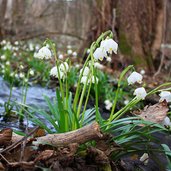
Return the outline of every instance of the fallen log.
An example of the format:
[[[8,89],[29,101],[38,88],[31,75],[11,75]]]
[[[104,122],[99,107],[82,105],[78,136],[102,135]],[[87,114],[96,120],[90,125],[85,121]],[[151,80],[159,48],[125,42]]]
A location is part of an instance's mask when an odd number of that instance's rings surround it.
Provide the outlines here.
[[[40,144],[48,144],[54,146],[63,146],[68,145],[74,143],[82,144],[91,140],[95,140],[99,139],[103,137],[103,135],[100,131],[100,128],[97,122],[94,122],[90,124],[79,129],[72,131],[64,133],[54,134],[49,134],[45,136],[35,138],[35,139],[32,143],[37,146]],[[15,134],[15,135],[12,136],[12,143],[16,143],[16,142],[21,140],[23,137]]]

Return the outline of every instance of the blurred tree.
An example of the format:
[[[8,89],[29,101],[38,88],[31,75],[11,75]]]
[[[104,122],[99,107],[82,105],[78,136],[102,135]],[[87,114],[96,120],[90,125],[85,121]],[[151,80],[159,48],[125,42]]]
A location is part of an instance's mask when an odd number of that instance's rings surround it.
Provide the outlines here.
[[[119,39],[118,40],[120,49],[120,53],[127,59],[132,61],[140,66],[145,66],[150,70],[148,71],[154,72],[153,60],[157,54],[157,53],[160,48],[162,37],[163,13],[163,1],[159,0],[142,0],[144,1],[136,0],[107,0],[109,1],[103,0],[94,0],[93,7],[94,19],[92,19],[90,24],[89,31],[87,34],[87,39],[84,43],[82,47],[88,46],[92,40],[96,39],[99,34],[103,31],[110,29],[114,30],[115,36],[115,40]],[[118,59],[118,56],[116,56],[112,59],[116,62],[116,59]],[[82,53],[82,50],[79,52]]]

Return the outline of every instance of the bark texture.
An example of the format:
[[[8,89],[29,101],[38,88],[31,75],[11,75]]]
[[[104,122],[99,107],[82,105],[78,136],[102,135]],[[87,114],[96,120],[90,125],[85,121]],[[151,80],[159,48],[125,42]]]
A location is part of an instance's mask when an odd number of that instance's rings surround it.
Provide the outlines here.
[[[48,134],[48,135],[36,138],[36,141],[33,142],[34,145],[44,144],[48,144],[54,146],[63,146],[68,145],[74,143],[76,143],[81,144],[91,140],[94,140],[99,139],[103,137],[102,132],[101,134],[99,126],[97,122],[93,122],[93,123],[88,125],[84,127],[70,132],[58,134]],[[14,135],[12,138],[12,142],[15,143],[23,138],[22,136]]]

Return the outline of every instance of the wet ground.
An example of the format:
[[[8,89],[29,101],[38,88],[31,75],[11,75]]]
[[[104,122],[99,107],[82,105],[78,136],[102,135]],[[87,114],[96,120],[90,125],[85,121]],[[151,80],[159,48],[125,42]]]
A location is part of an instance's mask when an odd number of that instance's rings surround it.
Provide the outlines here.
[[[52,101],[55,96],[55,90],[53,89],[42,88],[42,87],[33,85],[35,86],[30,86],[28,89],[26,101],[26,104],[29,106],[36,107],[44,109],[48,108],[47,107],[47,105],[44,99],[44,95],[49,97]],[[4,103],[8,101],[10,93],[10,85],[6,82],[4,81],[2,77],[0,77],[0,116],[0,129],[1,129],[8,126],[8,127],[16,129],[19,129],[19,123],[17,117],[13,116],[10,117],[12,118],[8,118],[8,122],[4,122],[3,120],[4,110]],[[22,87],[13,87],[11,101],[20,102],[18,103],[22,102]],[[33,127],[32,123],[29,122],[29,127]],[[26,122],[25,120],[24,122]],[[41,119],[41,116],[40,117]]]

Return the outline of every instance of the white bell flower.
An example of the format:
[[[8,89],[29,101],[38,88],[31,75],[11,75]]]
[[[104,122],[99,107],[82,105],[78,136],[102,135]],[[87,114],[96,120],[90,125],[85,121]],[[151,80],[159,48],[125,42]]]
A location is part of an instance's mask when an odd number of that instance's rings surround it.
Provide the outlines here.
[[[110,99],[109,101],[108,99],[104,101],[105,105],[108,105],[110,103]]]
[[[80,64],[76,64],[75,66],[76,68],[80,68]]]
[[[129,102],[129,100],[124,100],[124,104],[127,105]]]
[[[127,79],[129,85],[133,84],[137,82],[140,84],[142,83],[143,76],[137,72],[134,71]]]
[[[145,70],[143,68],[140,72],[141,75],[144,75],[145,74]]]
[[[24,82],[27,83],[28,81],[28,79],[26,78],[24,78]]]
[[[19,77],[22,78],[26,77],[25,76],[24,73],[19,73]]]
[[[8,61],[7,60],[5,64],[7,65],[10,65],[10,62]]]
[[[110,110],[112,106],[113,105],[111,101],[107,99],[107,100],[104,101],[105,105],[105,108],[108,110]]]
[[[88,76],[88,75],[90,71],[90,70],[87,66],[84,68],[84,72],[82,67],[81,71],[80,69],[80,76],[82,72],[83,72],[83,76]]]
[[[52,68],[50,72],[50,75],[55,77],[58,78],[59,78],[58,73],[57,67],[56,66]],[[60,78],[62,79],[64,75],[64,73],[63,72],[59,70]]]
[[[0,60],[5,60],[6,58],[5,54],[4,56],[3,54],[0,58],[2,59]]]
[[[165,100],[168,102],[171,102],[171,93],[168,91],[163,91],[158,95],[160,96],[160,100],[159,101],[161,102]]]
[[[17,41],[14,42],[15,45],[19,45],[19,42]]]
[[[34,70],[31,69],[29,72],[29,73],[32,77],[34,74]]]
[[[171,126],[170,118],[166,116],[162,122],[161,125],[166,126]]]
[[[13,72],[9,74],[11,75],[9,76],[13,77],[15,73]]]
[[[22,65],[19,66],[20,69],[24,69],[24,66]]]
[[[96,84],[98,84],[99,79],[97,77],[93,76],[92,76],[91,80],[93,84],[95,84],[95,80],[96,80]]]
[[[87,76],[82,76],[80,83],[86,84],[87,78],[88,80]]]
[[[60,71],[65,73],[68,72],[69,68],[69,66],[67,62],[62,62],[64,63],[61,63],[59,67]]]
[[[102,69],[104,68],[104,65],[100,64],[99,62],[95,62],[94,65],[95,68]]]
[[[138,99],[145,99],[145,98],[147,95],[146,90],[142,87],[140,88],[135,89],[134,94],[137,98]]]
[[[86,53],[89,54],[90,53],[90,49],[87,49]]]
[[[102,41],[101,40],[101,44],[100,47],[110,54],[112,54],[112,50],[115,54],[117,54],[118,44],[112,39],[106,39]]]
[[[111,57],[107,57],[106,60],[107,61],[110,63],[111,63],[112,59]]]
[[[64,57],[61,53],[58,57],[58,58],[62,60]]]
[[[73,54],[73,57],[77,57],[77,52],[73,52],[72,56]]]
[[[71,49],[73,47],[71,45],[67,45],[67,49]]]
[[[93,54],[94,58],[97,60],[101,60],[101,61],[105,58],[103,57],[107,57],[107,53],[103,50],[104,49],[100,47],[98,48],[97,48]]]
[[[145,153],[140,157],[140,161],[144,163],[144,165],[147,165],[149,160],[149,155],[146,153]]]
[[[68,49],[67,52],[68,55],[71,55],[72,54],[72,50],[70,49]]]
[[[45,46],[43,47],[39,50],[37,54],[34,54],[35,57],[41,59],[51,59],[52,58],[52,54],[50,50]]]
[[[19,78],[19,75],[17,73],[13,76],[15,76],[15,78]]]

